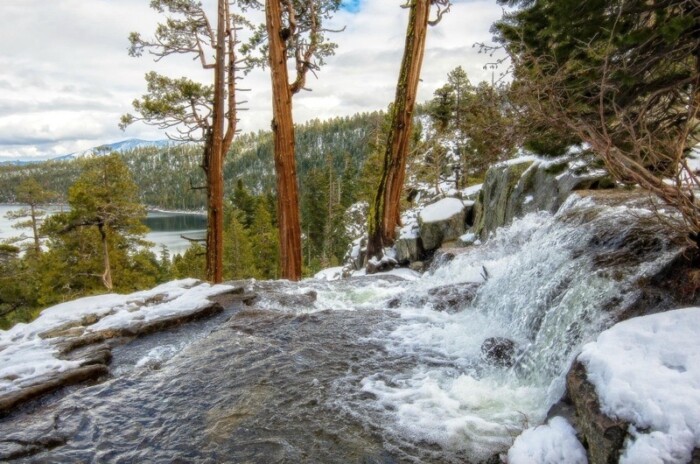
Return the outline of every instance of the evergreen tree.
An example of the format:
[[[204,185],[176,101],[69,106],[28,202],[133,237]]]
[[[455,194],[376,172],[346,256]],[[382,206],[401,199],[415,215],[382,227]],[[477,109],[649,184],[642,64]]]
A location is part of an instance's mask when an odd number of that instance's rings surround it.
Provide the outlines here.
[[[74,185],[69,189],[68,200],[71,210],[51,217],[45,222],[44,229],[49,237],[50,253],[47,257],[45,283],[59,293],[64,289],[80,293],[97,289],[95,276],[100,276],[103,286],[110,291],[116,288],[125,289],[150,285],[156,280],[147,274],[157,275],[154,256],[142,249],[148,244],[143,238],[147,230],[142,221],[146,214],[145,209],[138,201],[137,187],[133,182],[127,167],[117,154],[94,158],[85,163],[83,172]]]
[[[406,3],[410,10],[404,52],[391,115],[391,123],[387,141],[381,178],[374,199],[371,203],[368,225],[367,259],[382,258],[384,246],[393,245],[397,227],[400,223],[400,202],[403,189],[408,152],[409,142],[412,132],[413,114],[422,64],[428,25],[435,25],[449,9],[450,4],[448,0],[412,0]],[[437,5],[437,17],[434,21],[429,20],[431,8]]]
[[[319,70],[325,58],[333,54],[336,46],[327,40],[326,33],[330,31],[324,28],[324,24],[340,6],[340,0],[264,0],[266,24],[252,39],[246,50],[250,53],[258,47],[265,56],[251,60],[269,66],[272,85],[274,155],[278,204],[277,208],[280,242],[280,258],[282,276],[291,280],[300,280],[302,272],[301,225],[299,215],[299,204],[295,152],[295,134],[292,110],[292,97],[306,86],[307,73]],[[294,80],[290,82],[287,63],[289,58],[294,59]],[[259,6],[258,0],[249,0],[250,6]]]
[[[181,255],[174,256],[172,263],[172,273],[177,279],[186,278],[194,278],[202,280],[206,279],[206,264],[205,260],[206,252],[205,248],[200,244],[195,242]]]
[[[700,244],[700,209],[694,193],[700,186],[686,161],[689,152],[700,140],[700,98],[700,9],[696,2],[683,0],[627,0],[576,2],[572,0],[501,0],[520,8],[509,13],[494,27],[513,62],[515,82],[523,101],[539,119],[586,142],[604,162],[608,170],[618,181],[642,186],[679,211],[691,239]]]
[[[40,242],[41,236],[39,230],[47,211],[40,208],[56,198],[57,195],[45,189],[32,176],[22,181],[16,189],[16,201],[27,206],[19,210],[11,211],[7,214],[8,219],[18,219],[27,218],[26,220],[15,223],[12,227],[19,228],[28,228],[32,230],[33,247],[32,249],[35,254],[41,253],[41,246]]]
[[[256,277],[263,279],[274,279],[279,278],[279,247],[278,230],[272,225],[272,217],[269,212],[265,199],[258,199],[256,206],[254,220],[250,232],[254,266],[253,267],[257,272]]]
[[[230,207],[227,211],[225,234],[224,274],[226,279],[240,279],[254,277],[258,275],[258,271],[255,267],[255,263],[250,235],[248,230],[245,226],[246,215],[243,211]],[[254,221],[254,210],[249,218]]]

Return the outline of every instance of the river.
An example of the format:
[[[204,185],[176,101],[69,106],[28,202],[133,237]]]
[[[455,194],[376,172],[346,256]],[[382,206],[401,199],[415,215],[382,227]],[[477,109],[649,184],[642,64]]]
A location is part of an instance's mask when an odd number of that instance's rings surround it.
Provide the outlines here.
[[[182,238],[182,234],[189,238],[203,238],[206,227],[206,219],[205,215],[198,213],[166,212],[160,212],[150,211],[144,223],[151,230],[146,236],[147,240],[155,244],[154,251],[159,252],[161,245],[167,246],[171,255],[183,253],[189,247],[190,242]],[[22,208],[20,205],[0,205],[0,241],[24,234],[30,235],[29,229],[16,229],[11,226],[16,222],[6,218],[7,212]],[[67,206],[56,206],[49,208],[49,212],[59,212]]]

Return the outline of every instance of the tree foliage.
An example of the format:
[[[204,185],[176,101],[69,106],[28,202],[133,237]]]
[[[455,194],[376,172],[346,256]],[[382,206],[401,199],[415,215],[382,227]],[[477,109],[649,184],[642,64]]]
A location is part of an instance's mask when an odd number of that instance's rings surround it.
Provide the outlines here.
[[[691,148],[698,143],[698,108],[700,104],[700,4],[685,0],[590,1],[584,2],[541,0],[511,1],[520,8],[504,17],[495,27],[499,39],[505,46],[514,64],[514,74],[520,94],[535,114],[551,125],[573,133],[589,145],[602,158],[610,172],[621,182],[639,185],[652,192],[679,211],[692,238],[697,241],[700,233],[700,208],[692,190],[700,188],[685,159]]]

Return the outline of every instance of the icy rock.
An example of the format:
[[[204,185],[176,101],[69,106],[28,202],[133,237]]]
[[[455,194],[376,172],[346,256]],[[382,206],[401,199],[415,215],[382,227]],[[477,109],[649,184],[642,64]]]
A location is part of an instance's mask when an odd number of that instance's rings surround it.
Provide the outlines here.
[[[208,298],[231,292],[235,288],[227,285],[211,285],[192,279],[184,279],[163,284],[151,290],[124,295],[111,294],[81,298],[45,309],[37,319],[27,324],[18,324],[7,331],[0,331],[0,415],[20,403],[64,386],[98,378],[106,374],[111,355],[109,347],[101,342],[112,338],[136,336],[149,333],[213,314],[223,310],[220,304]]]
[[[514,159],[507,163],[500,163],[491,167],[486,174],[485,181],[474,208],[474,231],[484,239],[499,227],[509,224],[513,219],[532,212],[541,211],[556,212],[573,191],[605,189],[615,187],[606,171],[594,167],[590,159],[565,156],[554,159],[542,159],[534,157],[523,157]]]
[[[421,211],[419,215],[420,236],[425,250],[433,250],[438,248],[443,242],[456,239],[463,234],[465,230],[466,210],[464,203],[460,200],[455,198],[445,198],[437,202],[428,206]]]

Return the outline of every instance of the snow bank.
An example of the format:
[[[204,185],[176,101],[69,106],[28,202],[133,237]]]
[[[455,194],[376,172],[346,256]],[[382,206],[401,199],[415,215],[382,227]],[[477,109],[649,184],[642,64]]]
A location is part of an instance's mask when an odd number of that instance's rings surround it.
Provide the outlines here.
[[[446,220],[460,213],[464,210],[464,205],[461,200],[454,198],[445,198],[437,202],[427,206],[420,212],[420,218],[425,223],[431,223]]]
[[[585,450],[577,438],[574,430],[568,422],[562,417],[554,417],[546,424],[525,430],[516,440],[508,452],[508,464],[588,464]]]
[[[136,325],[188,315],[197,311],[210,304],[208,297],[227,292],[234,287],[226,285],[210,285],[191,278],[167,283],[150,290],[126,295],[111,294],[82,298],[45,309],[38,318],[28,324],[18,324],[7,331],[0,331],[0,395],[32,385],[47,377],[78,367],[82,361],[66,361],[58,358],[59,352],[55,345],[56,339],[47,336],[50,331],[73,326],[83,326],[86,333],[110,329],[124,329]]]
[[[690,461],[693,449],[700,446],[700,341],[700,307],[678,310],[627,320],[600,334],[596,341],[585,345],[578,359],[586,365],[589,381],[595,386],[604,414],[629,421],[632,438],[627,441],[620,463],[684,463]]]

